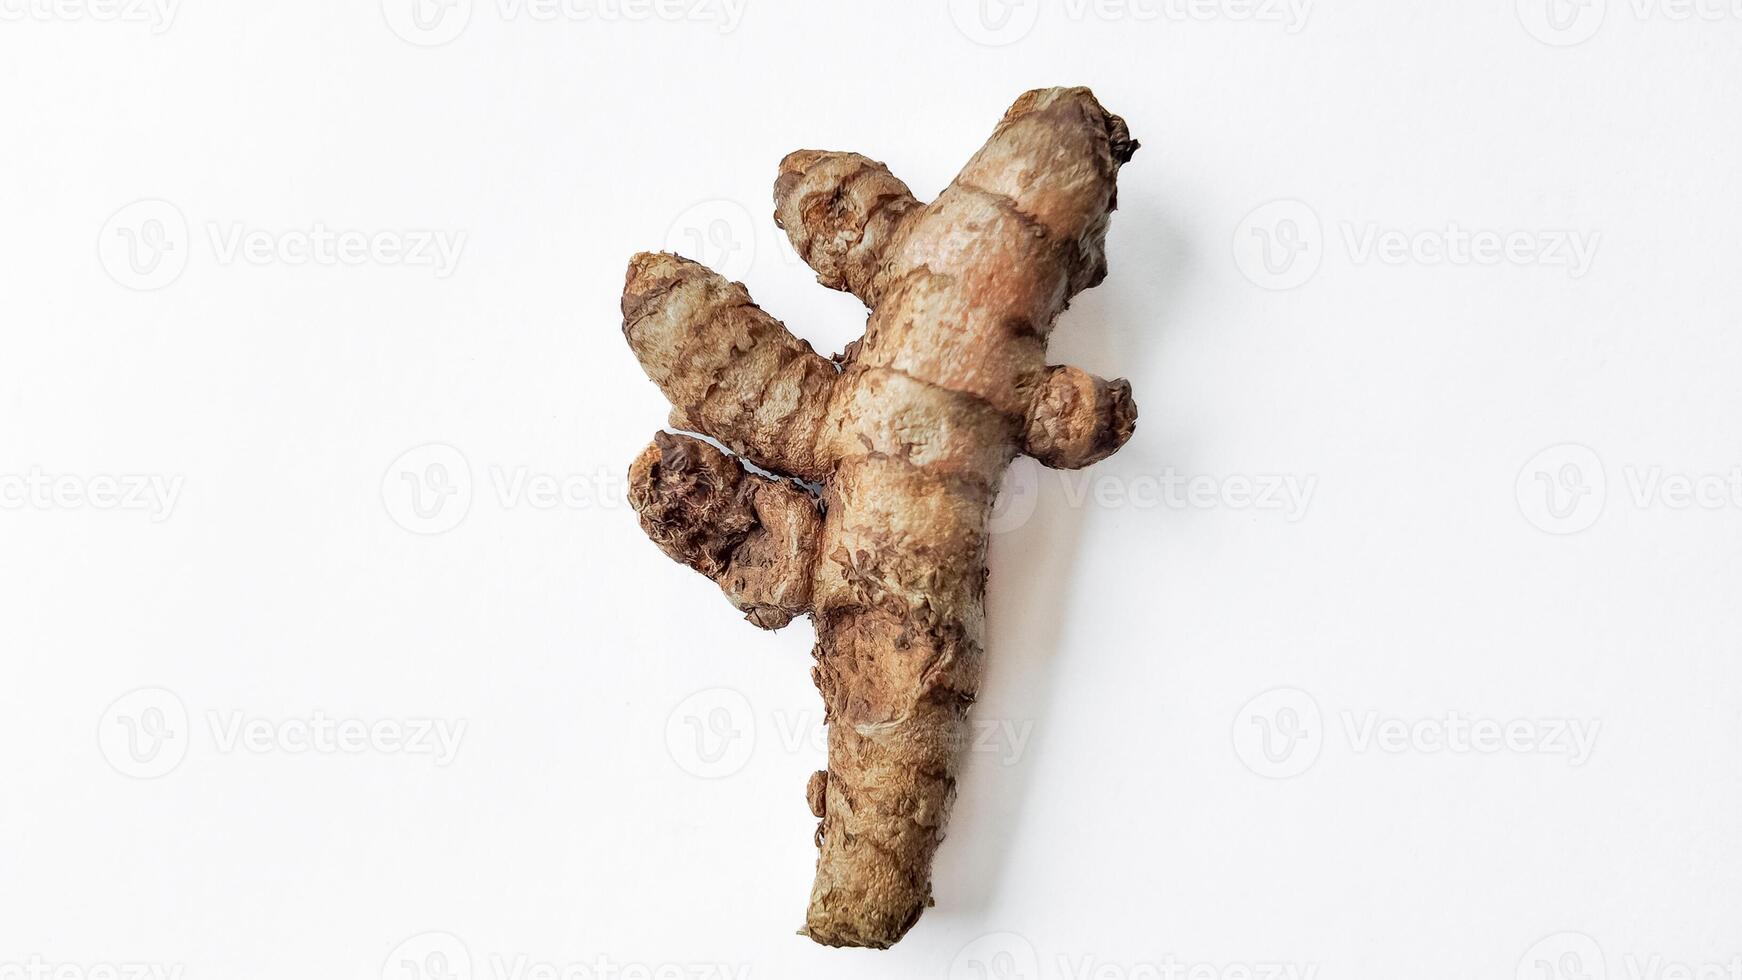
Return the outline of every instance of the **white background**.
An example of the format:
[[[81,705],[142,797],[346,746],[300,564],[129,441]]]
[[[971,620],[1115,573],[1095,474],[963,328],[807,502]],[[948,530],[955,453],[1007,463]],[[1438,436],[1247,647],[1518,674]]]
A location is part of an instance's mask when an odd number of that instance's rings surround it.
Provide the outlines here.
[[[588,976],[1061,978],[1307,976],[1677,980],[1669,965],[1730,967],[1742,950],[1742,638],[1738,414],[1742,7],[1641,0],[1364,0],[1251,10],[1239,0],[1140,3],[676,4],[655,11],[585,0],[550,19],[491,0],[431,9],[424,33],[400,0],[184,1],[170,11],[0,1],[0,274],[5,346],[0,362],[0,979],[40,969],[89,980],[126,964],[163,964],[187,977],[539,980],[533,964]],[[673,246],[718,266],[825,352],[861,330],[858,301],[816,286],[768,217],[776,161],[798,147],[862,150],[934,196],[1025,88],[1086,83],[1144,144],[1122,174],[1106,284],[1081,296],[1056,331],[1053,359],[1131,381],[1143,414],[1135,438],[1113,459],[1073,476],[1016,467],[992,552],[990,670],[930,912],[893,952],[826,950],[797,937],[815,859],[804,782],[823,762],[806,622],[771,635],[742,623],[710,583],[659,555],[622,502],[622,473],[667,411],[620,339],[617,298],[631,252]],[[374,728],[357,750],[302,738],[321,718]],[[451,754],[391,739],[423,719],[459,738]],[[356,237],[346,259],[300,247],[317,228]],[[458,247],[449,264],[414,250],[429,232]],[[1498,745],[1465,731],[1476,718],[1511,731]]]

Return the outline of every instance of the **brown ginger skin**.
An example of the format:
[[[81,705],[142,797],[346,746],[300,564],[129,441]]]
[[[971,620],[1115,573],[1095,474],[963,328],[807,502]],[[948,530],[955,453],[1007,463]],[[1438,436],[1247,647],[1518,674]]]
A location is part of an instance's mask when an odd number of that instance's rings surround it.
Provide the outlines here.
[[[817,631],[814,677],[826,704],[829,768],[812,776],[805,794],[819,825],[819,857],[804,932],[820,944],[883,948],[899,940],[931,902],[930,869],[955,792],[957,760],[982,673],[988,518],[1004,470],[1019,451],[1055,468],[1079,468],[1111,455],[1130,437],[1137,416],[1128,385],[1044,360],[1047,337],[1072,295],[1103,280],[1103,244],[1119,168],[1137,148],[1121,119],[1105,111],[1086,88],[1031,90],[1010,108],[989,140],[936,201],[922,205],[886,167],[856,154],[800,150],[783,159],[775,187],[775,218],[824,285],[853,292],[872,310],[864,337],[831,362],[755,305],[744,288],[674,254],[638,254],[630,263],[622,304],[625,336],[644,368],[672,402],[672,426],[704,433],[764,470],[822,486],[820,500],[796,482],[757,475],[698,438],[660,433],[630,468],[630,498],[648,535],[669,555],[714,579],[753,624],[771,629],[809,613]]]

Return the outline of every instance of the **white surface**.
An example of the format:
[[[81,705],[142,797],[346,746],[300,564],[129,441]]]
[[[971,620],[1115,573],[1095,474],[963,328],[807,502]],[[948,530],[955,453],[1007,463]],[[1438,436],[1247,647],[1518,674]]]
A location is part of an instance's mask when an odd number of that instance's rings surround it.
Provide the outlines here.
[[[666,977],[720,964],[734,977],[1264,978],[1273,964],[1324,980],[1447,977],[1674,980],[1672,965],[1731,967],[1742,950],[1742,710],[1741,502],[1733,485],[1678,508],[1677,482],[1739,467],[1742,8],[1642,0],[1330,3],[1243,20],[1237,0],[1106,6],[814,4],[751,1],[736,20],[627,19],[615,0],[547,21],[485,1],[422,36],[391,2],[181,3],[168,24],[95,19],[104,8],[6,2],[0,32],[4,318],[0,424],[0,650],[0,979],[42,969],[97,980],[109,964],[174,964],[184,977],[538,980],[537,963],[571,976]],[[1122,175],[1106,284],[1082,296],[1056,333],[1055,359],[1132,379],[1143,420],[1123,452],[1082,475],[1027,472],[993,548],[985,728],[935,871],[938,904],[894,952],[826,951],[796,937],[814,860],[803,784],[823,762],[806,624],[768,635],[741,623],[709,583],[658,555],[621,501],[621,474],[666,412],[620,339],[616,303],[628,254],[669,244],[717,263],[822,350],[861,330],[857,301],[816,286],[767,218],[775,162],[794,147],[854,148],[886,161],[924,197],[937,193],[1024,88],[1088,83],[1145,144]],[[318,718],[370,725],[440,721],[457,747],[379,729],[355,752],[302,738]],[[356,263],[293,260],[315,226],[371,236]],[[1488,265],[1457,261],[1438,244],[1474,232],[1524,236]],[[393,246],[440,233],[453,264],[394,261]],[[1570,233],[1596,249],[1585,269],[1534,250]],[[1257,507],[1241,489],[1289,481],[1297,498]],[[412,482],[443,477],[453,493],[413,510]],[[226,250],[256,231],[293,261]],[[1168,475],[1207,489],[1159,504]],[[265,748],[230,741],[233,724],[259,724]],[[20,500],[30,474],[74,479]],[[1475,717],[1499,727],[1468,751]],[[1399,750],[1378,725],[1414,730]]]

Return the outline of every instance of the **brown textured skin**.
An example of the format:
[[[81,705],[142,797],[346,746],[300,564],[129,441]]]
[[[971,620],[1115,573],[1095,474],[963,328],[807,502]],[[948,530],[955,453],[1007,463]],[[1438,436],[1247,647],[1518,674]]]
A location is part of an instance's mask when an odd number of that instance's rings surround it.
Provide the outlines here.
[[[1003,470],[1020,450],[1053,467],[1080,468],[1112,454],[1131,436],[1137,415],[1128,384],[1045,363],[1046,338],[1071,297],[1105,276],[1103,245],[1119,167],[1137,148],[1121,119],[1105,111],[1086,88],[1026,92],[1009,110],[989,140],[938,199],[922,206],[885,166],[856,154],[802,150],[782,160],[775,189],[776,219],[824,285],[853,292],[872,309],[865,336],[834,362],[823,358],[752,303],[744,288],[676,255],[640,253],[630,263],[623,299],[624,333],[643,366],[673,404],[672,425],[705,433],[764,470],[822,485],[820,502],[799,485],[754,474],[700,439],[661,433],[631,468],[631,499],[648,534],[667,554],[713,578],[754,624],[773,629],[809,612],[817,629],[815,679],[827,707],[829,767],[806,785],[821,848],[804,933],[821,944],[882,948],[897,942],[931,902],[930,868],[954,796],[956,766],[982,670],[987,522]]]

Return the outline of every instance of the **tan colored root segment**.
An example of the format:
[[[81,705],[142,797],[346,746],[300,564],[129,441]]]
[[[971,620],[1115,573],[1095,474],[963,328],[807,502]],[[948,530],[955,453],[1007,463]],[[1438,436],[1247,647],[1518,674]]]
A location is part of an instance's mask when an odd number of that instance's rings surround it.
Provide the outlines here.
[[[1053,393],[1047,410],[1050,371],[1044,359],[1045,338],[1070,296],[1105,275],[1102,239],[1118,166],[1131,150],[1123,126],[1079,89],[1023,97],[955,183],[923,210],[910,214],[872,283],[882,290],[864,337],[845,367],[823,441],[835,451],[813,603],[819,628],[818,679],[830,716],[830,760],[821,848],[806,931],[826,944],[880,946],[899,940],[931,899],[929,870],[954,794],[957,754],[981,676],[986,525],[993,493],[1033,414],[1058,421],[1059,460],[1108,454],[1131,434],[1129,395],[1110,386],[1091,411]],[[876,398],[848,396],[884,378]]]
[[[956,793],[956,767],[967,735],[966,715],[978,683],[982,659],[979,638],[950,625],[923,630],[894,610],[860,609],[818,618],[817,680],[827,711],[829,766],[826,776],[817,870],[804,933],[825,945],[885,947],[898,941],[932,902],[930,868]]]
[[[817,274],[818,282],[833,289],[849,291],[873,308],[882,296],[883,255],[893,246],[908,218],[921,208],[907,187],[882,164],[855,153],[802,150],[793,152],[781,161],[774,192],[776,224],[786,231],[796,251]]]
[[[1136,416],[1127,385],[1045,363],[1046,338],[1070,297],[1105,276],[1104,239],[1118,169],[1136,147],[1119,118],[1105,112],[1086,89],[1049,89],[1024,94],[952,185],[931,204],[920,206],[885,168],[856,155],[801,151],[783,161],[775,192],[777,219],[825,285],[852,290],[874,308],[864,338],[849,347],[838,376],[826,375],[741,289],[672,257],[637,257],[625,296],[626,331],[644,367],[674,402],[674,417],[768,467],[823,484],[821,524],[792,540],[810,570],[808,608],[817,622],[816,679],[827,709],[830,768],[807,785],[807,803],[821,817],[818,866],[804,932],[824,944],[885,947],[900,939],[931,900],[930,867],[953,799],[958,751],[981,676],[987,519],[1003,470],[1019,448],[1058,466],[1086,465],[1113,452],[1130,436]],[[703,526],[719,524],[735,539],[745,521],[723,471],[704,491],[681,487],[708,466],[684,462],[673,490],[641,495],[636,508],[657,513],[648,532],[676,557],[721,551]],[[794,566],[775,560],[783,583]],[[760,410],[770,384],[774,409]]]
[[[835,366],[754,304],[743,285],[728,281],[698,263],[667,253],[640,253],[630,261],[622,301],[625,337],[647,373],[673,405],[673,425],[708,434],[765,469],[819,481],[826,473],[825,464],[814,456],[814,446],[837,373]]]
[[[1024,452],[1051,468],[1078,469],[1108,457],[1127,441],[1134,430],[1137,414],[1128,383],[1122,379],[1107,381],[1074,367],[1053,367],[1029,407],[1024,434]]]

